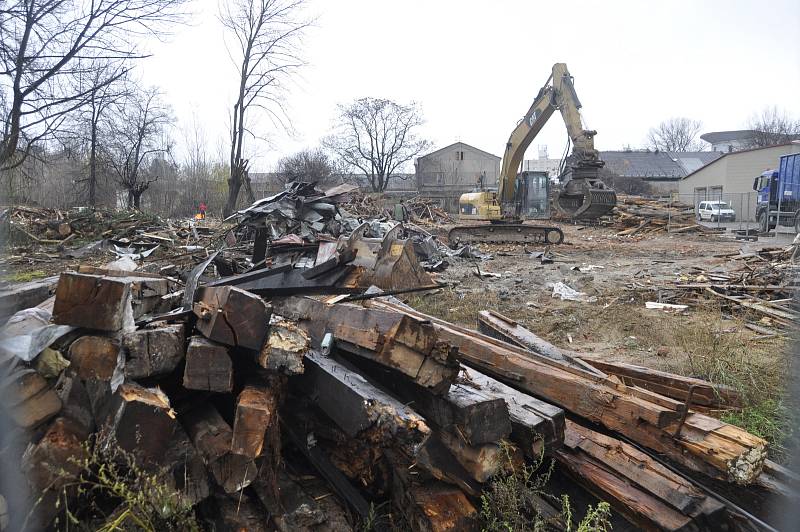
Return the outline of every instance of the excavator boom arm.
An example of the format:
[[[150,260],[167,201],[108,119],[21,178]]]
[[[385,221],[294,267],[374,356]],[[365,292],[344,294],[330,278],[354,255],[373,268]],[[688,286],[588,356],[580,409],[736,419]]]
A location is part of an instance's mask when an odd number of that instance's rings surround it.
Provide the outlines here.
[[[512,132],[507,144],[502,163],[498,186],[499,198],[503,218],[512,218],[516,217],[516,176],[526,150],[556,110],[560,111],[573,145],[571,164],[574,183],[570,185],[570,192],[558,206],[570,214],[587,213],[593,216],[610,210],[616,202],[615,194],[601,184],[596,173],[604,164],[594,146],[593,138],[596,132],[583,128],[580,112],[581,105],[565,63],[558,63],[553,66],[551,75],[540,91],[527,113]],[[597,203],[592,210],[593,197]]]

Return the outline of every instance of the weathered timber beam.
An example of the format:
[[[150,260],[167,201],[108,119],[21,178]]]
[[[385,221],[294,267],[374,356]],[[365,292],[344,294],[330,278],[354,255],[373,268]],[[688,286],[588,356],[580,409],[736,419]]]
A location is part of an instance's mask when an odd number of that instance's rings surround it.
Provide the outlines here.
[[[504,342],[516,345],[522,348],[531,350],[543,356],[562,362],[567,365],[588,371],[602,377],[606,375],[602,372],[587,364],[577,357],[577,353],[572,352],[559,348],[536,335],[516,322],[494,311],[479,311],[477,319],[478,331],[488,336],[496,338]]]
[[[565,415],[564,410],[519,391],[471,368],[463,367],[464,385],[477,387],[486,394],[503,399],[506,403],[510,416],[512,427],[510,439],[519,446],[525,455],[532,459],[539,459],[543,450],[548,452],[560,447],[564,440]]]
[[[371,506],[356,488],[352,484],[343,473],[334,466],[325,454],[316,444],[313,432],[302,426],[298,419],[291,416],[281,417],[281,425],[285,433],[294,444],[306,457],[339,496],[343,500],[364,519],[369,518]]]
[[[508,407],[503,399],[466,384],[455,383],[444,395],[436,395],[429,390],[404,378],[395,371],[360,357],[343,353],[348,361],[417,412],[424,416],[427,422],[438,429],[457,432],[471,445],[497,442],[510,434],[512,429]]]
[[[413,456],[418,446],[425,441],[430,431],[424,420],[408,407],[382,390],[377,388],[358,373],[340,362],[311,350],[306,356],[306,372],[295,380],[297,384],[318,408],[324,412],[351,438],[369,434],[370,441],[381,441],[388,445],[398,445],[406,450],[406,453]]]
[[[491,311],[481,311],[478,315],[479,331],[487,335],[532,351],[574,367],[579,367],[595,373],[599,376],[615,375],[623,379],[626,384],[640,387],[676,400],[686,401],[690,387],[694,385],[693,404],[711,407],[719,406],[723,404],[737,405],[740,401],[735,390],[724,386],[716,386],[709,382],[623,363],[607,362],[581,358],[580,353],[559,348],[542,339],[516,322]]]
[[[198,336],[191,339],[186,353],[186,360],[183,378],[183,386],[188,389],[216,392],[230,392],[233,387],[233,364],[226,347]]]
[[[246,386],[239,395],[237,399],[231,449],[235,453],[254,458],[258,457],[261,453],[266,432],[271,425],[277,422],[277,406],[278,402],[274,392],[265,386]]]
[[[197,292],[193,310],[198,319],[196,325],[197,330],[207,338],[225,345],[260,351],[266,341],[271,313],[271,307],[260,297],[233,286],[221,286],[219,287],[202,287]]]
[[[212,405],[205,403],[181,415],[180,421],[206,464],[217,485],[227,493],[234,493],[250,485],[257,474],[257,467],[251,458],[232,452],[231,447],[234,432]]]
[[[125,376],[135,379],[166,375],[172,372],[184,358],[185,354],[184,340],[185,336],[183,323],[159,327],[140,329],[123,335],[121,343],[126,357],[125,368]]]
[[[609,470],[683,514],[696,519],[706,520],[709,524],[721,519],[725,507],[721,502],[708,496],[687,480],[668,469],[634,447],[613,437],[604,435],[580,424],[568,420],[564,446],[575,452],[580,452],[592,458]]]
[[[609,374],[615,375],[623,379],[626,384],[635,385],[672,398],[684,401],[688,398],[690,388],[695,387],[692,396],[692,404],[709,407],[732,406],[740,406],[741,398],[736,390],[727,386],[714,384],[704,380],[687,377],[630,364],[614,362],[610,363],[596,360],[584,359],[587,363]]]
[[[273,301],[276,313],[295,320],[308,332],[317,347],[327,332],[332,332],[339,347],[352,353],[369,359],[407,375],[418,384],[439,393],[444,393],[455,379],[458,371],[458,365],[455,353],[450,344],[441,341],[433,326],[427,320],[420,320],[395,312],[378,311],[355,305],[343,304],[332,305],[308,298],[293,297]]]
[[[748,484],[760,474],[766,455],[766,441],[736,427],[697,413],[690,413],[681,421],[679,409],[670,406],[670,400],[656,394],[647,395],[636,392],[638,388],[625,386],[570,367],[458,326],[390,302],[374,300],[368,303],[370,307],[404,312],[419,319],[427,319],[433,323],[443,340],[458,346],[461,361],[514,387],[535,395],[621,434],[690,468],[740,484]]]
[[[270,325],[268,338],[264,346],[258,354],[257,361],[260,366],[266,369],[283,373],[287,375],[301,374],[304,370],[303,359],[310,346],[310,340],[307,334],[293,323],[286,320],[280,320]]]

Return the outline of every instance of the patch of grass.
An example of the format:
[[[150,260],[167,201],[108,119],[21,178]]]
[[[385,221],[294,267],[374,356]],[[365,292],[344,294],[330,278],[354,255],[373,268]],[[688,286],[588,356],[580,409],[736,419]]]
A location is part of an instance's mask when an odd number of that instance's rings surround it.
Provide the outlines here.
[[[462,288],[444,290],[436,294],[414,296],[408,303],[421,311],[464,326],[475,327],[477,311],[482,310],[495,310],[516,320],[536,334],[558,346],[583,351],[589,346],[593,351],[593,356],[632,363],[706,380],[716,384],[731,386],[742,395],[743,410],[729,413],[723,419],[767,440],[772,458],[778,461],[785,459],[785,448],[793,426],[790,409],[785,406],[784,393],[789,366],[788,341],[779,338],[753,342],[753,335],[744,326],[746,318],[722,319],[723,309],[715,302],[693,304],[686,314],[674,314],[644,309],[644,302],[638,297],[620,296],[615,300],[593,304],[567,303],[549,300],[540,308],[531,308],[514,301],[504,300],[491,290],[469,291]],[[666,347],[666,354],[657,355],[661,346]],[[567,340],[568,335],[575,341],[570,345]]]
[[[721,416],[722,421],[741,427],[749,432],[770,442],[770,453],[772,457],[780,461],[787,457],[788,446],[786,442],[794,435],[792,429],[795,425],[792,421],[792,415],[780,399],[767,398],[760,401],[752,401],[744,406],[741,411],[730,411]]]
[[[611,531],[610,517],[611,513],[609,503],[600,502],[595,508],[589,507],[585,516],[579,523],[575,523],[569,498],[565,495],[558,499],[546,492],[545,487],[554,468],[552,460],[547,470],[541,471],[544,460],[543,453],[534,464],[514,465],[511,448],[504,446],[506,464],[503,469],[507,472],[492,479],[482,494],[479,521],[483,532],[545,531],[555,528],[572,532]],[[560,515],[549,517],[544,515],[541,509],[542,500],[560,508]]]
[[[5,281],[18,283],[27,282],[47,277],[47,272],[40,270],[32,270],[34,271],[12,273],[4,276]]]
[[[134,455],[115,445],[103,446],[102,450],[90,440],[84,443],[81,455],[69,457],[63,467],[56,472],[58,476],[51,487],[42,496],[36,504],[46,504],[45,494],[53,490],[57,495],[55,506],[58,511],[53,530],[90,530],[98,532],[108,532],[120,530],[139,530],[145,532],[199,532],[201,528],[196,518],[190,501],[167,482],[168,471],[149,471],[142,468],[137,462]]]

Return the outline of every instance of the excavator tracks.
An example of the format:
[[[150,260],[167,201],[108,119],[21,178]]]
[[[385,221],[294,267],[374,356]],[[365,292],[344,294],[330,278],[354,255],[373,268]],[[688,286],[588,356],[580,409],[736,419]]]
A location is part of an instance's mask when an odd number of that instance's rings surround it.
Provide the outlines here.
[[[517,224],[495,224],[455,227],[448,232],[448,239],[451,245],[481,243],[523,243],[556,244],[562,243],[564,238],[563,232],[558,227]]]

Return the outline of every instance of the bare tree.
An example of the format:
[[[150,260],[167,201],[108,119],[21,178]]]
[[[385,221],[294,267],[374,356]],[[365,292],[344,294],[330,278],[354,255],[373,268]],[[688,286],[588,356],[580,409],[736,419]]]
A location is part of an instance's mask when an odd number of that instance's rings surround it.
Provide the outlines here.
[[[311,23],[301,17],[304,0],[233,0],[222,4],[220,19],[223,25],[234,37],[230,52],[239,72],[237,98],[232,110],[231,121],[230,175],[228,181],[228,198],[223,214],[228,215],[234,211],[241,188],[245,187],[250,201],[254,201],[248,173],[248,160],[244,158],[244,140],[246,135],[257,138],[251,128],[251,111],[257,110],[267,115],[274,125],[286,126],[286,116],[283,99],[289,80],[303,64],[298,52],[303,30]]]
[[[653,150],[682,152],[689,151],[701,151],[703,147],[702,143],[696,140],[703,124],[699,121],[681,117],[674,118],[661,122],[658,127],[650,129],[648,136],[648,147]]]
[[[764,147],[788,143],[794,140],[800,139],[800,120],[795,120],[783,109],[778,109],[777,106],[763,108],[762,113],[751,115],[746,127],[752,131],[751,137],[745,142],[746,148]]]
[[[83,82],[88,88],[88,93],[85,105],[79,108],[76,113],[75,122],[76,135],[80,142],[86,146],[86,163],[88,167],[88,173],[76,179],[76,183],[84,185],[86,198],[90,206],[95,207],[97,203],[97,195],[101,155],[102,150],[101,141],[101,127],[107,112],[115,104],[120,102],[126,97],[128,90],[126,83],[126,67],[118,63],[108,63],[103,66],[98,66],[93,70],[89,71],[87,79]],[[109,83],[105,80],[116,80]]]
[[[304,150],[280,159],[277,164],[277,177],[280,183],[285,184],[296,181],[315,182],[319,184],[328,184],[340,180],[336,174],[336,164],[321,148],[313,150]]]
[[[144,90],[131,90],[123,102],[115,106],[115,119],[109,126],[107,143],[109,154],[109,163],[112,168],[118,183],[127,193],[127,207],[139,210],[141,206],[141,196],[159,176],[155,174],[149,175],[141,172],[142,168],[158,157],[162,158],[170,152],[171,146],[168,139],[167,130],[174,122],[170,109],[163,102],[159,91],[154,88]]]
[[[183,20],[183,6],[188,0],[94,0],[90,2],[77,0],[10,0],[0,3],[0,91],[6,100],[2,120],[3,130],[0,139],[0,170],[19,165],[29,155],[33,144],[51,138],[60,129],[69,113],[84,105],[97,87],[82,83],[96,67],[110,61],[124,61],[144,57],[138,50],[137,43],[144,36],[163,36],[171,24]],[[102,77],[99,83],[110,84],[117,77]]]
[[[416,104],[402,105],[386,99],[362,98],[348,105],[339,105],[339,116],[336,126],[337,132],[325,139],[323,144],[335,153],[346,163],[356,168],[364,174],[373,191],[379,192],[384,191],[398,170],[432,145],[429,141],[417,137],[417,129],[423,122],[422,113]]]

